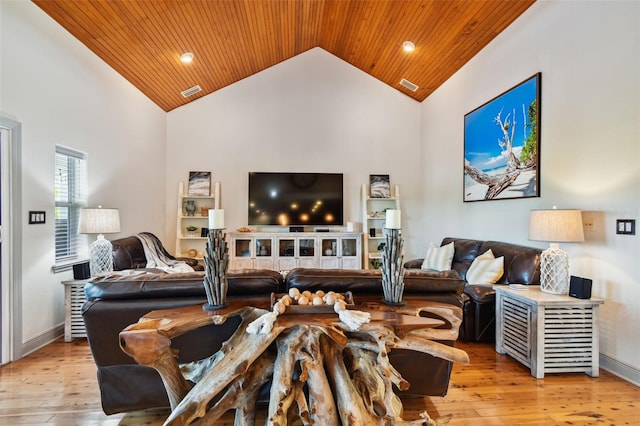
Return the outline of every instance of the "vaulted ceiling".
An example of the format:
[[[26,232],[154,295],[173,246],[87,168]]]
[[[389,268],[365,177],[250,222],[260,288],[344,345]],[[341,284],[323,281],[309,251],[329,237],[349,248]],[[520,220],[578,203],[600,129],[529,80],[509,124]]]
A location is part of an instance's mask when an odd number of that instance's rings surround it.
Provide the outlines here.
[[[211,93],[315,47],[321,48],[418,101],[422,101],[458,70],[536,1],[534,0],[202,0],[33,0],[33,2],[164,110],[168,111]],[[180,93],[198,84],[203,91],[185,98]],[[195,56],[192,63],[185,64],[180,61],[180,54],[191,51]],[[404,41],[414,42],[415,50],[409,53],[401,49]],[[404,78],[419,88],[413,92],[399,83]]]

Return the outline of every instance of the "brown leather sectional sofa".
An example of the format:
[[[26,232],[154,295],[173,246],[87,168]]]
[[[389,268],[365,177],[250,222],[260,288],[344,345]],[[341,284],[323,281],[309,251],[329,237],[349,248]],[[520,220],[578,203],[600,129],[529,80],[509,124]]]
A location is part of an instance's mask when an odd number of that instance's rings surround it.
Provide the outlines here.
[[[441,241],[441,246],[454,242],[454,256],[451,268],[458,274],[461,279],[466,280],[466,274],[474,259],[480,255],[491,249],[495,257],[504,256],[504,273],[495,285],[523,284],[528,285],[540,285],[540,261],[541,249],[502,242],[446,237]],[[492,285],[476,284],[478,285],[465,285],[463,293],[463,311],[464,317],[459,336],[461,340],[491,342],[495,341],[495,291]],[[416,259],[405,263],[408,272],[421,267],[423,259]]]
[[[92,353],[95,359],[103,409],[108,414],[158,407],[168,407],[169,403],[161,379],[155,370],[138,364],[120,349],[118,334],[127,326],[135,322],[148,311],[204,303],[206,299],[202,283],[203,272],[177,274],[151,273],[109,276],[92,280],[85,288],[88,301],[83,308],[83,316]],[[268,295],[272,292],[285,292],[291,287],[340,291],[350,291],[355,295],[382,295],[380,272],[376,271],[294,269],[287,274],[285,279],[277,272],[269,270],[255,270],[235,271],[229,273],[229,298],[239,298],[249,295]],[[416,352],[396,350],[389,355],[392,363],[411,384],[410,393],[422,395],[443,395],[447,392],[452,364],[447,361]],[[464,283],[455,272],[443,272],[407,271],[406,278],[405,297],[422,298],[462,307],[462,292]],[[236,329],[240,321],[228,321],[224,324],[204,327],[173,340],[173,346],[179,349],[179,363],[205,358],[217,351]]]
[[[82,309],[89,342],[96,364],[103,409],[108,414],[158,407],[168,407],[169,403],[161,379],[155,370],[138,364],[120,349],[118,334],[149,311],[206,303],[206,299],[202,283],[203,272],[177,274],[151,273],[110,276],[92,280],[85,288],[88,301]],[[452,304],[463,309],[464,320],[460,332],[461,338],[468,340],[492,340],[495,332],[495,292],[491,286],[465,285],[466,273],[474,258],[491,248],[496,257],[504,256],[505,272],[498,284],[515,283],[533,285],[539,284],[540,250],[507,243],[446,237],[442,240],[443,245],[453,241],[455,249],[452,270],[443,272],[421,271],[422,258],[407,262],[405,277],[405,298],[422,298],[426,300]],[[233,271],[229,275],[229,298],[241,298],[247,295],[267,295],[273,292],[284,292],[293,287],[312,290],[350,291],[355,295],[382,295],[380,271],[329,270],[300,268],[289,271],[285,279],[279,272],[268,270]],[[423,354],[397,350],[390,353],[391,362],[412,385],[407,393],[421,395],[445,395],[448,387],[452,363]],[[179,351],[179,363],[188,362],[206,357],[217,351],[236,329],[239,321],[228,321],[224,324],[204,327],[174,339],[173,344]],[[117,264],[129,268],[144,267],[147,263],[130,255],[130,244],[135,245],[137,239],[113,245],[123,261]]]

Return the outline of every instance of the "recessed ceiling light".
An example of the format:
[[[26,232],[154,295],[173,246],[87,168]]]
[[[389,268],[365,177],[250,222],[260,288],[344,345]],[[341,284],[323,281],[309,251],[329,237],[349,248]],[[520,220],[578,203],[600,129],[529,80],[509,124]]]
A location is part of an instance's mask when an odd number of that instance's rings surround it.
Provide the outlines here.
[[[403,49],[407,52],[411,52],[415,50],[415,45],[413,42],[409,41],[404,41],[402,45]]]
[[[186,63],[190,63],[193,61],[194,55],[194,54],[190,52],[185,52],[187,53],[183,53],[180,57],[181,62]]]

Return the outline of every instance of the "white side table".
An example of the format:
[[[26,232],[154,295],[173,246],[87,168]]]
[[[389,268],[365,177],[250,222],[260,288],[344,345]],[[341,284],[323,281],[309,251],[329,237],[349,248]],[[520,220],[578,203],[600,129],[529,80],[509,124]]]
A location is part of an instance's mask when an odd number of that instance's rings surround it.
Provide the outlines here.
[[[574,372],[584,372],[593,377],[599,376],[599,352],[598,307],[605,302],[600,299],[580,299],[541,292],[538,286],[530,286],[525,290],[515,290],[505,286],[494,286],[496,293],[496,351],[501,354],[507,354],[531,369],[531,374],[538,379],[544,378],[545,373]]]
[[[85,284],[90,280],[88,278],[83,280],[73,280],[61,281],[65,288],[65,315],[64,338],[64,342],[71,342],[75,338],[86,337],[85,327],[81,313],[81,309],[86,300],[84,289]]]

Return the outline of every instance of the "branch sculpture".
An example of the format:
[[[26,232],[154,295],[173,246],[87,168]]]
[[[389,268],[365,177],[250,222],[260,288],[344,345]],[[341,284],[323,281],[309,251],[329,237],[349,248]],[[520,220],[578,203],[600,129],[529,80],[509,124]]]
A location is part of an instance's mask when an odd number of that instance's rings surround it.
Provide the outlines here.
[[[205,274],[203,282],[208,303],[204,308],[209,310],[221,307],[225,305],[228,286],[227,276],[228,264],[228,251],[224,233],[221,229],[211,229],[208,235],[208,240],[206,246],[206,253],[204,257],[205,269]]]
[[[401,304],[404,290],[404,279],[403,242],[398,229],[386,229],[386,242],[382,254],[382,285],[385,301],[394,304]]]

